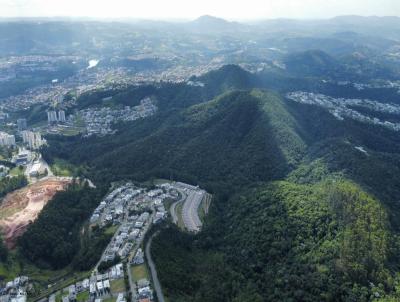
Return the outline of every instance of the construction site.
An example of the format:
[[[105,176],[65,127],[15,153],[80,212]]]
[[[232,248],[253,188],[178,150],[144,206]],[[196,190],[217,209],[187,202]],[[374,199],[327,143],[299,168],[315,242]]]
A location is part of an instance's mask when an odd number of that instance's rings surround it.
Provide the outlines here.
[[[6,195],[0,205],[0,231],[6,245],[10,249],[14,248],[16,243],[17,238],[23,234],[29,224],[36,219],[44,207],[53,197],[57,192],[65,189],[67,185],[71,182],[71,178],[47,177],[23,188],[10,193]]]

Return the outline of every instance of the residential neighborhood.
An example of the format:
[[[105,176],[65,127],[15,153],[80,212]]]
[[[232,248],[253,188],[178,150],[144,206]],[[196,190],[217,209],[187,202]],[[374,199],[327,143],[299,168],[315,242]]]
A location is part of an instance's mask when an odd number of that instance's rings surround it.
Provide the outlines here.
[[[289,100],[303,104],[314,105],[325,108],[336,118],[339,120],[343,120],[346,118],[352,119],[361,122],[382,126],[395,131],[400,131],[400,123],[397,123],[380,119],[380,118],[368,116],[365,114],[357,111],[357,107],[368,109],[368,110],[383,113],[387,113],[396,115],[400,115],[400,106],[395,104],[383,103],[365,99],[357,99],[335,98],[321,94],[320,94],[299,91],[297,92],[288,93],[286,96]]]
[[[195,186],[179,182],[161,182],[155,185],[141,186],[128,181],[113,184],[108,194],[101,200],[89,219],[90,228],[98,228],[112,234],[112,237],[90,275],[73,283],[62,289],[52,291],[52,288],[57,288],[57,283],[48,283],[50,295],[39,301],[60,302],[115,302],[123,302],[130,301],[139,302],[154,301],[156,295],[162,295],[160,285],[156,275],[153,261],[150,270],[147,261],[152,261],[145,251],[144,240],[147,233],[151,228],[169,217],[168,209],[171,204],[182,203],[181,213],[171,212],[172,216],[179,215],[187,231],[198,232],[202,225],[198,212],[201,204],[206,198],[207,193]],[[23,129],[22,134],[25,138],[26,148],[20,147],[17,153],[13,156],[12,160],[15,165],[23,167],[24,172],[30,182],[42,175],[52,175],[51,170],[43,160],[40,154],[34,147],[35,141],[29,143],[29,140],[41,140],[41,136],[37,136],[33,133]],[[0,302],[26,302],[28,289],[33,285],[28,282],[28,277],[22,276],[4,284],[0,283]],[[130,112],[140,116],[146,114],[147,110],[155,110],[150,99],[146,99],[141,102],[140,109],[136,109]],[[128,119],[134,117],[126,115],[118,118]],[[2,171],[8,173],[8,168],[4,167]]]
[[[87,136],[95,135],[105,135],[115,133],[111,126],[117,122],[126,122],[148,117],[156,113],[157,107],[154,103],[154,101],[149,97],[140,100],[140,105],[132,107],[126,106],[121,109],[113,109],[108,107],[94,108],[90,108],[79,111],[75,116],[71,117],[72,120],[80,118],[84,121],[86,129]]]
[[[164,203],[187,202],[188,206],[187,214],[180,213],[182,219],[186,220],[182,215],[187,215],[187,231],[198,232],[202,224],[197,221],[199,215],[194,213],[198,210],[199,204],[207,193],[195,186],[179,182],[162,182],[150,188],[136,185],[130,182],[115,184],[108,194],[100,201],[99,205],[93,212],[90,218],[90,225],[104,230],[113,231],[113,236],[103,253],[99,261],[92,271],[91,276],[75,282],[62,290],[55,291],[43,301],[56,302],[90,302],[113,301],[122,302],[127,301],[140,302],[154,301],[156,294],[153,283],[157,281],[159,291],[159,280],[154,281],[153,273],[149,270],[143,244],[145,236],[152,226],[161,222],[169,216]],[[191,197],[193,193],[196,198],[194,203]],[[12,302],[9,300],[0,300],[2,302]],[[196,222],[192,227],[192,220]]]
[[[12,281],[7,282],[4,287],[0,287],[0,302],[26,302],[27,300],[27,290],[30,285],[28,281],[30,279],[26,276],[18,276]]]

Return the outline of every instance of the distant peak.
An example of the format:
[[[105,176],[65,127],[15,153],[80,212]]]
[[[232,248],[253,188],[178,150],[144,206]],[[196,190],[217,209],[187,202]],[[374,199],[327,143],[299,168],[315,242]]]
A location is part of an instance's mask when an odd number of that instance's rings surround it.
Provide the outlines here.
[[[235,22],[231,22],[221,18],[208,15],[204,15],[200,17],[189,23],[192,27],[192,29],[209,32],[228,31],[232,31],[239,30],[243,28],[243,25],[239,23]]]
[[[225,19],[209,15],[203,15],[194,20],[196,22],[211,22],[209,21],[213,22],[217,21],[218,22],[229,22],[225,20]]]

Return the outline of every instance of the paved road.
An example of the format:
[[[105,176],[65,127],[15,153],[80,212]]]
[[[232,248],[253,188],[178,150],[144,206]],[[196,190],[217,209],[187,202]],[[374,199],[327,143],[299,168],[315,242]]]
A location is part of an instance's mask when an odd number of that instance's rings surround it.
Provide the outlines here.
[[[143,230],[142,236],[139,239],[135,244],[130,253],[128,256],[128,266],[127,264],[128,270],[128,275],[130,288],[132,295],[132,301],[135,302],[137,301],[136,296],[137,291],[136,287],[136,283],[133,281],[133,277],[131,273],[131,264],[130,264],[138,249],[141,245],[144,239],[145,235],[150,228],[155,215],[155,212],[153,208],[153,212],[145,226]]]
[[[204,197],[205,192],[203,191],[199,191],[191,190],[189,193],[187,198],[184,203],[182,211],[183,222],[184,222],[186,228],[190,231],[194,232],[198,232],[202,226],[202,223],[199,217],[198,213],[198,209],[202,200]]]
[[[129,283],[131,294],[131,301],[134,302],[136,301],[136,286],[133,280],[132,273],[130,267],[130,261],[128,257],[127,269],[128,267],[128,277]]]
[[[95,266],[93,270],[93,274],[98,271],[98,266],[100,265],[104,258],[105,254],[108,249],[108,248],[114,240],[117,235],[118,235],[120,230],[123,225],[123,222],[114,233],[111,239],[104,250],[99,260]]]
[[[172,204],[170,208],[170,212],[172,217],[173,223],[177,224],[178,222],[178,216],[176,212],[176,208],[179,203],[183,202],[186,198],[186,193],[183,192],[183,190],[178,190],[181,195],[181,198],[177,201]]]
[[[157,235],[157,233],[154,233],[148,241],[146,245],[145,252],[147,260],[148,266],[149,266],[153,282],[153,285],[159,302],[165,302],[160,283],[158,277],[154,262],[152,261],[150,250],[153,237]]]

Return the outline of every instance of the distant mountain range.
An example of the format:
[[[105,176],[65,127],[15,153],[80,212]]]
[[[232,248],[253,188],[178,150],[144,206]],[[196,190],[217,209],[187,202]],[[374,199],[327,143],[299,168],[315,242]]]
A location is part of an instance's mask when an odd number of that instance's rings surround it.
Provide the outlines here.
[[[175,45],[183,42],[193,47],[192,52],[198,51],[197,47],[207,47],[211,44],[200,45],[195,43],[196,37],[200,35],[200,41],[206,37],[213,38],[221,50],[227,48],[228,38],[237,47],[246,47],[260,52],[265,48],[275,48],[284,53],[318,49],[322,50],[331,55],[344,55],[358,51],[371,55],[392,53],[400,43],[400,33],[396,28],[400,27],[400,17],[365,17],[349,16],[323,20],[299,20],[281,19],[260,21],[255,23],[243,23],[227,21],[223,19],[210,16],[203,16],[195,20],[184,22],[141,20],[132,21],[122,20],[111,22],[92,20],[48,18],[28,19],[0,19],[0,54],[18,54],[48,52],[60,53],[77,51],[79,54],[83,51],[95,52],[97,47],[93,43],[93,38],[105,48],[111,50],[118,44],[121,53],[126,53],[125,48],[129,49],[130,41],[143,42],[139,39],[152,41],[152,45],[163,44],[173,41]],[[132,35],[136,32],[141,34]]]

